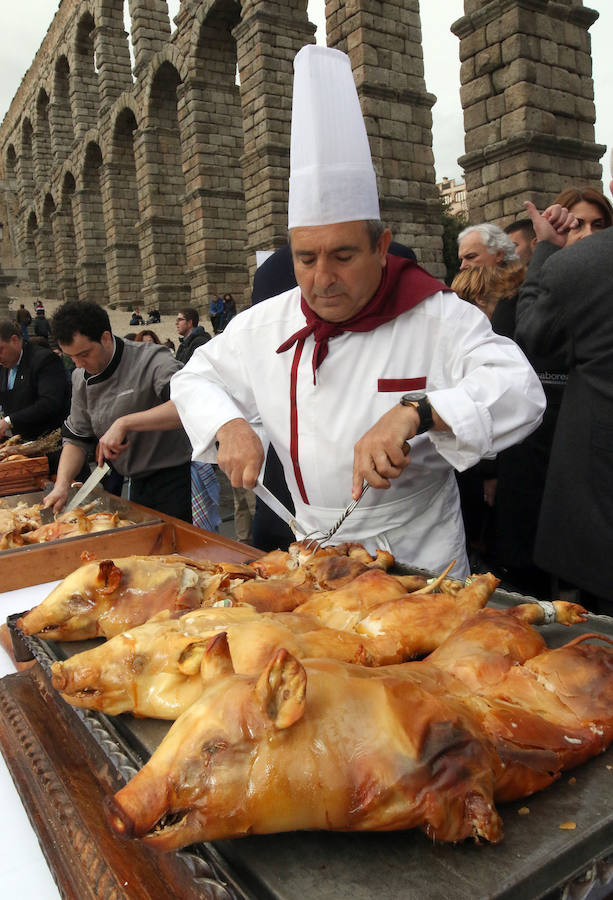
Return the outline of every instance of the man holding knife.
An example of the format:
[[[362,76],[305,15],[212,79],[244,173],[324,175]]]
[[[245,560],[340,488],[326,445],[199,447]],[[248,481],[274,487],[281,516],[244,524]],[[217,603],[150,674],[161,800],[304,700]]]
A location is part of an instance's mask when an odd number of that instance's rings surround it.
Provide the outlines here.
[[[257,429],[260,425],[280,456],[299,520],[312,530],[328,531],[351,499],[359,497],[364,479],[374,488],[338,531],[335,540],[357,540],[372,552],[376,547],[392,550],[398,561],[439,570],[456,557],[456,574],[467,574],[463,527],[453,468],[464,469],[522,439],[541,422],[545,397],[536,375],[515,343],[494,334],[482,312],[460,300],[412,261],[388,256],[391,234],[380,222],[375,174],[348,57],[336,50],[308,45],[296,56],[292,125],[289,224],[292,253],[298,287],[238,315],[215,341],[197,350],[187,366],[172,378],[171,394],[193,446],[195,458],[219,463],[234,485],[253,488],[265,455]]]
[[[119,417],[160,406],[168,400],[170,377],[182,366],[164,347],[153,344],[126,342],[112,334],[109,318],[105,310],[96,303],[69,301],[58,308],[52,319],[53,333],[61,349],[75,361],[71,409],[63,427],[63,444],[55,487],[44,502],[58,511],[64,506],[70,485],[90,452]],[[172,425],[173,431],[130,432],[119,453],[111,453],[116,470],[130,479],[130,499],[159,511],[191,522],[190,443],[183,429]],[[98,462],[103,461],[105,448],[102,444],[98,452]]]

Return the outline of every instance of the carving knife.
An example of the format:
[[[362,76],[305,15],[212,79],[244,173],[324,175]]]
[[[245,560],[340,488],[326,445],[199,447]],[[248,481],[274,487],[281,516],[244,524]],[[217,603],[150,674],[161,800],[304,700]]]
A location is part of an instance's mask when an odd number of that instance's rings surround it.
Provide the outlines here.
[[[102,466],[97,466],[71,500],[66,504],[66,511],[70,511],[83,503],[83,502],[95,488],[110,469],[109,465],[105,462]]]
[[[259,478],[252,491],[277,515],[288,524],[295,536],[298,531],[305,535],[308,531],[297,521],[295,517],[264,485]]]

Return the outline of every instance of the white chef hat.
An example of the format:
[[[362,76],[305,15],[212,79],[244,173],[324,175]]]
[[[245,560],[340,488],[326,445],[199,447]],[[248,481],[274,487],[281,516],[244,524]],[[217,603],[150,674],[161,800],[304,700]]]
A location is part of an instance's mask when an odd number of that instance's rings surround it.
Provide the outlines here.
[[[292,113],[288,228],[380,218],[376,180],[365,126],[348,56],[338,50],[315,45],[309,45],[302,48],[295,57]]]

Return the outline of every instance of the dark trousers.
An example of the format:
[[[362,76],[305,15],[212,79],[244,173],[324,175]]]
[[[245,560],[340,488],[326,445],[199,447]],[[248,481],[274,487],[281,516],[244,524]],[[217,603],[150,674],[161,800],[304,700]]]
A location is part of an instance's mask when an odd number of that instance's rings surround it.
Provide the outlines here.
[[[130,500],[160,512],[183,520],[192,523],[191,486],[190,461],[177,466],[163,469],[146,476],[131,478],[130,495]]]

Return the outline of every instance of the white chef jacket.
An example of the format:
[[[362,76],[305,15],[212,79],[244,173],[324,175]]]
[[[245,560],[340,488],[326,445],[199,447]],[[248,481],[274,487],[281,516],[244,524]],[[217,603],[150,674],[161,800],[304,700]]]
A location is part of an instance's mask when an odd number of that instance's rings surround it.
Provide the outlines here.
[[[216,461],[216,430],[238,416],[263,429],[279,454],[296,508],[296,518],[307,527],[327,531],[351,500],[354,445],[364,433],[408,391],[424,388],[434,408],[452,431],[428,432],[411,440],[410,463],[388,490],[370,489],[333,538],[334,542],[357,540],[372,551],[377,547],[389,549],[399,562],[439,571],[456,557],[455,574],[468,574],[463,525],[453,468],[461,471],[525,438],[541,421],[546,401],[538,377],[515,342],[494,333],[483,312],[449,292],[438,292],[386,324],[367,332],[347,332],[329,339],[327,355],[314,378],[312,366],[314,336],[307,337],[298,361],[295,347],[278,354],[276,349],[306,323],[300,307],[300,291],[297,287],[237,315],[223,333],[196,350],[188,364],[171,379],[171,394],[193,447],[193,459]],[[291,396],[292,366],[295,370],[294,438],[291,442]]]

